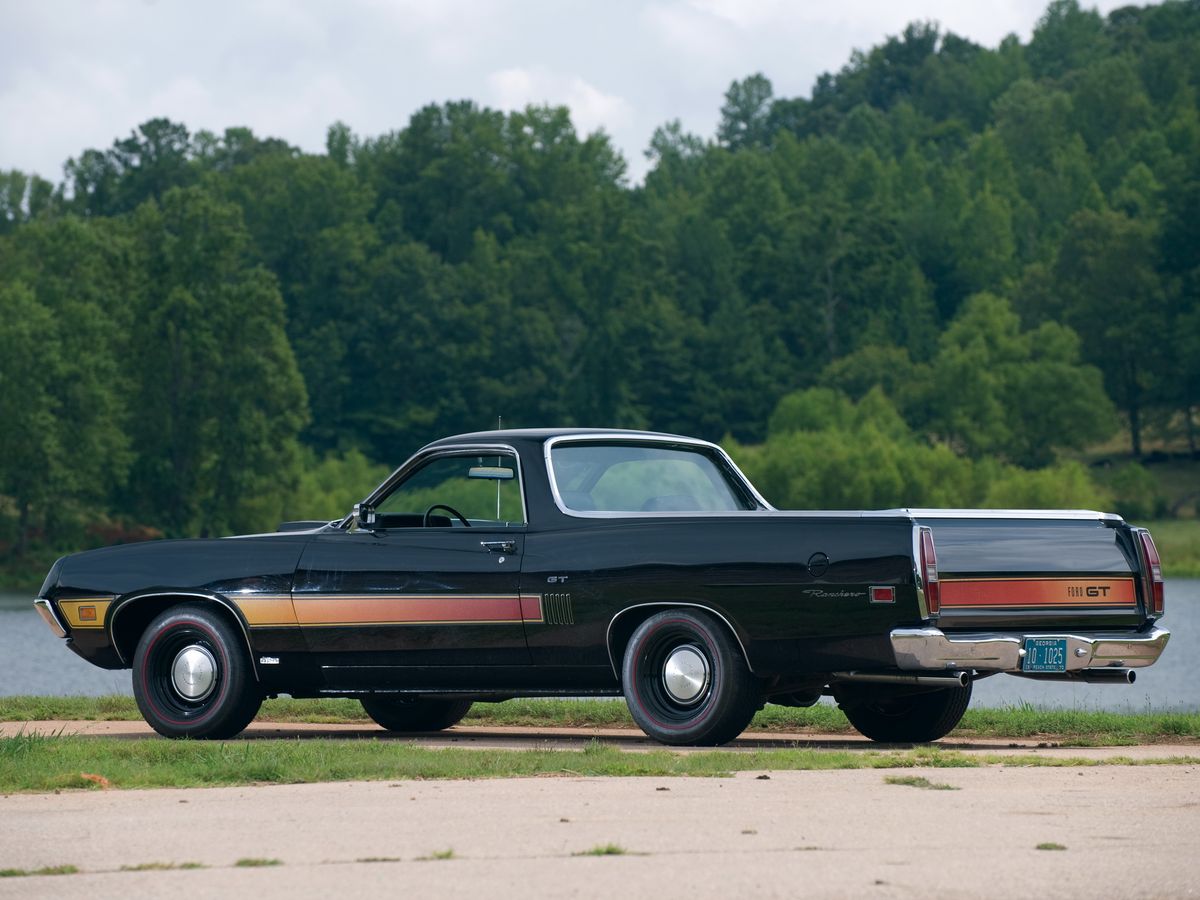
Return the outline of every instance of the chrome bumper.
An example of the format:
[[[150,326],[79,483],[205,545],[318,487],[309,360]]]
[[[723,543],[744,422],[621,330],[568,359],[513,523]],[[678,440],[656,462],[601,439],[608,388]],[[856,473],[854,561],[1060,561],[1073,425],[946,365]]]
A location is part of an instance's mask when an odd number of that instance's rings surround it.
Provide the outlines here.
[[[48,600],[43,598],[39,598],[34,601],[35,608],[50,628],[56,637],[63,638],[67,637],[67,630]]]
[[[897,665],[901,670],[974,670],[982,672],[1021,672],[1021,661],[1025,654],[1024,643],[1027,638],[1067,638],[1067,672],[1116,668],[1125,669],[1149,666],[1158,660],[1170,637],[1168,630],[1153,626],[1146,631],[1134,634],[1100,632],[1081,634],[1067,632],[947,634],[934,627],[893,629],[890,637]]]

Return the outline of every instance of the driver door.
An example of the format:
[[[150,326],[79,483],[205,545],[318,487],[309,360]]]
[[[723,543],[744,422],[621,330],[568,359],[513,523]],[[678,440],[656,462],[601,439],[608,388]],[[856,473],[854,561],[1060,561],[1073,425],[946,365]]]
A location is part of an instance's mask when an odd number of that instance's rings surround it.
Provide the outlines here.
[[[530,661],[522,620],[518,581],[526,527],[517,458],[511,452],[453,449],[421,459],[375,506],[373,527],[341,530],[316,536],[301,558],[293,594],[294,606],[310,650],[317,654],[328,685],[347,688],[403,685],[417,676],[427,682],[431,674],[418,675],[416,668],[438,667],[437,680],[449,686],[479,680],[478,667],[526,666]]]

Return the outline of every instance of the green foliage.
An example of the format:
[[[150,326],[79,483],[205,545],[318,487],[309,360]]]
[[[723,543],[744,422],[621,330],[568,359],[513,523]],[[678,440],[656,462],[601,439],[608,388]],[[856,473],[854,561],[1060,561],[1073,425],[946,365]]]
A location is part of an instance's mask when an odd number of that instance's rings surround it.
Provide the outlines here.
[[[197,188],[169,190],[161,207],[151,201],[139,208],[132,222],[146,266],[155,275],[139,297],[131,341],[139,351],[130,362],[136,385],[134,402],[139,411],[130,432],[138,452],[128,493],[132,507],[173,534],[215,534],[272,527],[279,519],[284,497],[292,490],[299,449],[295,438],[307,419],[306,393],[284,330],[284,308],[273,275],[245,264],[242,253],[247,239],[238,206],[224,204]]]
[[[1102,387],[1100,370],[1079,364],[1079,340],[1069,328],[1047,321],[1034,330],[1021,332],[1019,320],[1005,300],[987,293],[969,297],[939,340],[939,350],[931,366],[928,426],[972,457],[998,456],[1026,466],[1044,465],[1053,460],[1056,448],[1080,449],[1111,434],[1117,426],[1115,414]]]
[[[930,444],[911,431],[879,387],[857,403],[834,389],[815,388],[785,396],[771,419],[771,434],[762,446],[742,446],[731,440],[725,445],[749,477],[777,508],[836,509],[921,507],[1042,508],[1105,508],[1110,496],[1093,482],[1085,467],[1073,461],[1038,470],[1027,470],[986,457],[976,461],[957,454],[944,444]]]
[[[1157,479],[1144,467],[1136,463],[1128,463],[1118,467],[1104,479],[1105,486],[1113,495],[1113,510],[1130,521],[1141,521],[1166,517],[1168,504],[1167,499]]]
[[[301,452],[295,489],[284,501],[283,513],[284,519],[305,520],[332,520],[349,514],[354,504],[362,500],[387,477],[391,470],[388,466],[373,463],[360,451],[353,448],[343,453],[330,453],[319,459],[312,450],[306,449]]]
[[[1135,458],[1160,439],[1199,453],[1200,359],[1200,13],[1192,0],[1116,9],[1105,17],[1073,0],[1053,0],[1025,44],[1013,35],[989,49],[920,21],[858,53],[801,97],[781,97],[761,73],[732,82],[722,101],[716,134],[696,137],[670,121],[654,132],[645,186],[627,184],[624,162],[603,133],[579,134],[562,106],[503,112],[465,101],[426,105],[395,131],[365,138],[334,122],[323,153],[310,154],[242,128],[193,132],[181,123],[152,118],[104,149],[85,149],[67,163],[62,185],[14,171],[0,172],[0,406],[9,426],[0,458],[0,538],[10,555],[38,538],[71,549],[98,518],[185,535],[269,527],[281,518],[342,515],[388,467],[432,437],[507,423],[644,427],[734,440],[773,498],[789,505],[972,504],[1043,495],[1088,505],[1110,499],[1134,515],[1163,509],[1137,470],[1119,470],[1100,491],[1061,459],[1115,433],[1117,409]],[[795,394],[817,386],[845,394]]]

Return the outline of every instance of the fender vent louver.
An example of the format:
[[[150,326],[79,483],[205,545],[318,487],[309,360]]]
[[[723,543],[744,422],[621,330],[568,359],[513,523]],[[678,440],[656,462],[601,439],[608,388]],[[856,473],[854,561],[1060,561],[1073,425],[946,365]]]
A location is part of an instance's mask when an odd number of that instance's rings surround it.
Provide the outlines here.
[[[543,595],[543,621],[547,624],[574,624],[574,618],[571,597],[570,593],[548,593]]]

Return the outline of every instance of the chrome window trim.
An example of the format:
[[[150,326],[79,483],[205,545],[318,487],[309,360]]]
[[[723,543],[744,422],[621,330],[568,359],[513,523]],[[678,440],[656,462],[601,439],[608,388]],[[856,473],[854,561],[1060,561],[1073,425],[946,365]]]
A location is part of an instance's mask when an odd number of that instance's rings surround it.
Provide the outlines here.
[[[866,511],[860,514],[864,517],[909,516],[916,519],[934,518],[955,519],[1024,519],[1047,520],[1093,520],[1116,523],[1120,523],[1124,521],[1120,515],[1091,510],[1075,509],[1062,510],[1040,509],[976,509],[897,508],[888,510]]]
[[[923,620],[928,620],[932,618],[929,611],[924,582],[924,578],[921,568],[921,540],[922,526],[914,524],[912,528],[913,568],[914,583],[920,615]]]
[[[774,510],[721,447],[713,443],[693,438],[649,433],[611,432],[563,435],[548,438],[543,445],[544,466],[555,504],[561,513],[571,517],[589,519],[666,518],[721,517]],[[563,500],[558,485],[551,454],[556,445],[572,443],[593,444],[597,443],[652,444],[690,447],[714,452],[740,482],[750,497],[761,508],[752,510],[682,511],[620,511],[576,510],[567,506]]]
[[[132,660],[127,660],[122,653],[114,636],[113,631],[117,617],[127,606],[133,602],[153,597],[190,597],[217,603],[226,608],[231,613],[243,635],[250,658],[252,668],[256,681],[261,681],[258,669],[258,664],[245,622],[236,606],[218,595],[181,590],[168,590],[155,592],[135,594],[121,600],[115,609],[111,610],[105,624],[105,629],[109,642],[123,665],[132,666]]]
[[[738,645],[748,670],[754,674],[750,659],[741,638],[728,617],[709,606],[703,604],[691,602],[654,601],[634,605],[626,607],[612,617],[606,629],[606,646],[611,666],[618,681],[621,682],[622,668],[614,657],[612,641],[612,629],[616,621],[627,613],[637,609],[652,608],[671,608],[684,607],[701,609],[719,618],[728,628]]]
[[[499,454],[511,455],[515,459],[519,491],[522,509],[523,524],[515,527],[528,527],[529,519],[523,468],[520,454],[513,445],[501,443],[427,447],[418,451],[409,458],[369,494],[362,502],[373,506],[382,498],[388,495],[411,473],[428,462],[441,457]],[[354,517],[352,513],[339,521],[339,527],[346,527]]]
[[[59,638],[66,638],[68,633],[65,625],[53,605],[48,599],[39,597],[34,602],[35,608]]]

